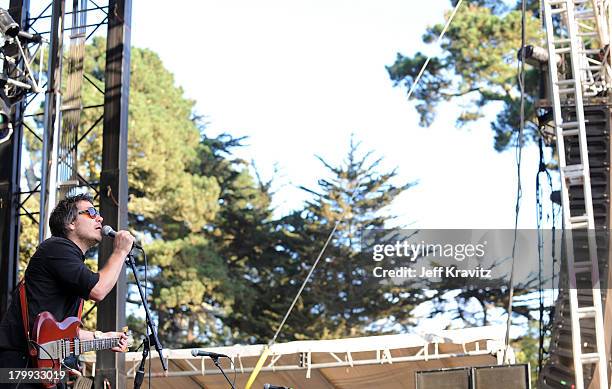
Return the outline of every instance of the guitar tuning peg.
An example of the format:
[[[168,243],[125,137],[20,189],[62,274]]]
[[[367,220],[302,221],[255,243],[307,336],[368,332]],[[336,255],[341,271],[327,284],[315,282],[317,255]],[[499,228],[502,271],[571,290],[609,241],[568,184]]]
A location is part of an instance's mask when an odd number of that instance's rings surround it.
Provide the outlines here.
[[[124,326],[123,328],[122,326],[122,332],[127,333],[128,331],[128,326]]]

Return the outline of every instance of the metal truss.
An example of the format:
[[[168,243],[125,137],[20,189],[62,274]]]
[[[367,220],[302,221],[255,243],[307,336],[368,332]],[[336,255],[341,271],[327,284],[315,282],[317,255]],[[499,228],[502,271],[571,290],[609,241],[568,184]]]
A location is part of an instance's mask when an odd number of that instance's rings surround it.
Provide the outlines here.
[[[103,108],[104,91],[90,78],[83,75],[84,45],[101,32],[100,27],[106,25],[108,20],[108,5],[101,5],[91,0],[74,0],[68,4],[64,1],[48,2],[32,19],[31,28],[33,32],[48,37],[51,43],[50,51],[51,61],[47,72],[48,90],[48,94],[44,113],[36,112],[31,115],[45,130],[42,134],[28,127],[29,131],[41,144],[43,151],[40,180],[35,188],[30,187],[29,192],[39,193],[40,210],[37,218],[32,218],[39,226],[39,241],[48,236],[48,216],[55,203],[57,194],[61,196],[77,191],[90,190],[98,197],[98,181],[96,177],[87,177],[78,171],[79,146],[98,129],[104,114],[100,113],[95,123],[84,131],[80,127],[80,115],[88,110]],[[81,93],[83,82],[91,85],[99,94],[101,104],[82,106]],[[28,216],[35,216],[34,212],[28,212],[25,201],[21,207]],[[61,88],[64,76],[66,87]],[[67,50],[64,50],[65,42],[69,42]],[[59,187],[59,193],[54,189]],[[67,10],[66,5],[72,6]]]
[[[342,352],[314,353],[324,356],[331,356],[335,360],[331,362],[313,362],[313,352],[306,351],[299,353],[299,364],[279,364],[284,354],[271,354],[269,362],[259,370],[263,372],[303,371],[306,379],[311,378],[312,370],[327,368],[348,367],[352,368],[357,366],[380,365],[407,362],[429,361],[476,356],[493,355],[497,358],[499,364],[502,364],[504,343],[489,343],[485,349],[480,349],[478,341],[471,345],[472,350],[468,350],[465,344],[461,345],[463,350],[456,352],[448,352],[440,351],[438,343],[428,344],[421,347],[412,355],[406,356],[392,356],[393,349],[385,348],[373,351],[375,357],[371,358],[358,357],[350,351]],[[215,375],[222,373],[215,367],[206,367],[205,358],[199,357],[193,357],[189,359],[182,357],[173,357],[170,351],[167,360],[183,360],[190,368],[181,371],[157,372],[151,373],[151,377],[177,377]],[[238,374],[249,374],[254,371],[254,367],[248,367],[243,363],[243,359],[240,355],[231,357],[231,364],[236,366]],[[126,358],[133,365],[127,372],[128,378],[134,378],[140,361],[140,353],[134,353],[137,358]],[[196,359],[199,363],[197,367],[192,361]]]
[[[503,364],[505,344],[495,333],[496,327],[483,327],[458,330],[443,331],[433,335],[418,336],[411,334],[400,334],[347,339],[298,341],[274,345],[261,370],[262,373],[271,372],[293,372],[306,379],[311,378],[315,370],[333,368],[357,368],[361,366],[381,366],[412,362],[420,362],[419,366],[428,361],[456,360],[466,358],[462,367],[474,362],[474,358],[489,356],[495,357],[497,364]],[[164,357],[171,368],[167,372],[163,372],[157,355],[152,355],[151,376],[155,378],[176,377],[201,377],[221,374],[208,358],[192,356],[190,348],[177,350],[164,350]],[[249,374],[253,371],[264,348],[263,344],[250,346],[233,346],[213,348],[215,352],[222,353],[229,356],[231,362],[228,367],[224,362],[224,368],[235,370],[237,374]],[[131,352],[126,354],[126,363],[131,366],[126,373],[129,378],[134,378],[142,357],[139,352]],[[86,363],[83,375],[93,372],[96,366],[96,358],[91,354],[85,354],[80,357]],[[508,348],[510,360],[514,363],[514,352]],[[482,339],[478,339],[477,331],[481,331]]]
[[[119,171],[125,176],[127,155],[127,115],[129,83],[131,0],[63,0],[45,1],[11,0],[9,8],[22,30],[44,42],[36,48],[33,42],[25,40],[21,49],[24,59],[39,58],[38,62],[23,60],[23,65],[3,68],[21,78],[30,75],[32,83],[45,91],[45,96],[26,94],[15,108],[13,114],[14,132],[10,141],[5,145],[0,144],[0,160],[5,174],[0,174],[0,218],[4,222],[0,228],[0,275],[9,282],[0,283],[0,316],[6,310],[10,292],[16,284],[19,264],[19,243],[20,221],[28,219],[30,224],[38,225],[38,241],[48,238],[48,219],[58,197],[86,191],[94,194],[95,201],[105,212],[105,222],[115,228],[127,226],[127,177],[121,177]],[[107,44],[98,55],[106,53],[107,63],[93,79],[84,73],[87,45],[97,37],[106,35]],[[114,356],[103,365],[111,383],[116,386],[117,361]],[[83,144],[97,142],[92,154],[87,157],[95,162],[88,167],[81,163]],[[124,298],[108,298],[104,311],[124,311]],[[118,328],[117,323],[109,323],[98,319],[98,325]],[[104,243],[100,248],[101,256],[109,249]],[[113,315],[116,320],[125,321],[124,315]],[[87,117],[89,126],[83,127],[82,117]],[[45,49],[49,58],[46,64],[42,59],[45,54]],[[94,101],[84,102],[85,90],[88,98]],[[32,70],[38,71],[38,77],[34,76]],[[19,82],[18,77],[9,77]],[[30,152],[22,153],[23,148]]]

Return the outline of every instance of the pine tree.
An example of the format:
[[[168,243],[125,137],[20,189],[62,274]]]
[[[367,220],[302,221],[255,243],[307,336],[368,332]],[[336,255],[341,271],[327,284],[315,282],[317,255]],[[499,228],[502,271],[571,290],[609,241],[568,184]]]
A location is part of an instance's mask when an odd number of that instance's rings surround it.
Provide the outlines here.
[[[292,214],[283,220],[288,236],[286,249],[289,254],[284,266],[288,284],[282,288],[288,295],[296,292],[332,230],[332,238],[289,320],[280,338],[291,339],[334,338],[378,333],[391,330],[394,324],[408,319],[412,308],[422,297],[419,291],[410,291],[372,277],[372,270],[376,263],[361,251],[361,234],[365,231],[384,228],[392,218],[384,212],[397,196],[410,187],[412,183],[396,185],[397,171],[379,172],[382,159],[372,159],[372,153],[360,154],[358,143],[351,140],[349,150],[345,161],[340,166],[334,166],[319,158],[330,173],[330,177],[319,180],[319,187],[315,190],[305,189],[313,195],[313,199],[307,202],[303,210]]]
[[[272,264],[278,261],[279,256],[275,248],[279,239],[278,233],[274,231],[275,223],[272,216],[270,182],[262,182],[258,175],[254,177],[250,171],[250,165],[244,161],[233,157],[233,148],[242,147],[242,138],[234,138],[226,133],[214,138],[203,136],[200,149],[200,173],[216,177],[220,187],[220,209],[214,221],[210,224],[208,234],[218,256],[222,258],[227,268],[227,278],[223,288],[230,292],[231,298],[226,301],[227,307],[224,312],[219,312],[217,319],[223,326],[217,326],[216,330],[223,334],[223,341],[227,343],[240,342],[254,343],[261,340],[265,330],[269,325],[261,314],[259,303],[265,299],[266,286],[263,282],[268,270],[265,264]]]

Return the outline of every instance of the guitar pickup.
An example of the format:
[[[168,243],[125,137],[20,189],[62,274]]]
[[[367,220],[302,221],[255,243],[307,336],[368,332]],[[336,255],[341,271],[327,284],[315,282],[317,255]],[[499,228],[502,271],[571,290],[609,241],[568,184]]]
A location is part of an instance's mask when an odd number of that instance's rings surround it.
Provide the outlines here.
[[[51,359],[60,359],[59,353],[61,349],[60,346],[60,341],[53,341],[45,343],[38,345],[38,359],[44,360]]]

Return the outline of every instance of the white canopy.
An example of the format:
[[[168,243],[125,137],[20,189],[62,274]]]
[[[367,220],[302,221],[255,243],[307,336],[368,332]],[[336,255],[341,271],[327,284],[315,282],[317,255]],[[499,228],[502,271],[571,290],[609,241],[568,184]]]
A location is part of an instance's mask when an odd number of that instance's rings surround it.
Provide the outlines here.
[[[425,334],[403,334],[328,340],[298,341],[273,345],[264,366],[252,388],[261,389],[265,383],[296,388],[330,388],[371,389],[374,383],[378,389],[411,389],[415,387],[414,373],[421,370],[499,364],[503,355],[505,326],[488,326],[468,329],[439,331]],[[152,349],[152,389],[229,388],[228,384],[209,357],[193,357],[190,349],[164,350],[164,356],[168,362],[169,369],[167,377],[163,375],[157,353]],[[263,351],[264,345],[245,346],[237,345],[226,347],[211,347],[204,350],[228,355],[236,366],[233,370],[229,361],[222,361],[222,367],[232,381],[236,372],[235,388],[243,388],[260,355]],[[132,380],[142,356],[139,352],[126,353],[126,366],[128,381]],[[95,368],[95,355],[89,355],[84,357],[90,368]],[[148,387],[146,372],[144,387]]]

